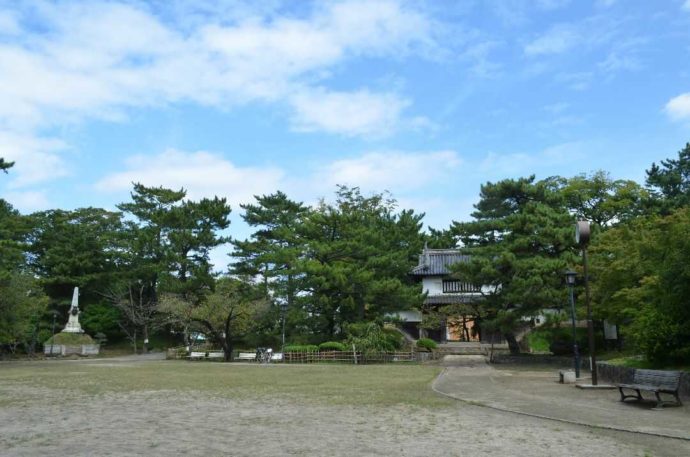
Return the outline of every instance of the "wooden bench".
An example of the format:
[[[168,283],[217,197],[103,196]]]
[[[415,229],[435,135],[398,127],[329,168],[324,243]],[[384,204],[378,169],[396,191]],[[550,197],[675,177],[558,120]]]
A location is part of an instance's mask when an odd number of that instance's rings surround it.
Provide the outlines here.
[[[642,369],[636,369],[634,373],[633,384],[618,384],[621,396],[622,403],[628,398],[634,398],[638,401],[644,400],[640,391],[645,391],[654,392],[657,400],[657,408],[663,407],[664,403],[674,403],[667,400],[662,400],[660,393],[670,394],[675,397],[675,403],[678,407],[682,405],[679,395],[680,381],[681,373],[677,371],[647,370]],[[624,389],[636,391],[636,395],[631,394],[625,395]]]

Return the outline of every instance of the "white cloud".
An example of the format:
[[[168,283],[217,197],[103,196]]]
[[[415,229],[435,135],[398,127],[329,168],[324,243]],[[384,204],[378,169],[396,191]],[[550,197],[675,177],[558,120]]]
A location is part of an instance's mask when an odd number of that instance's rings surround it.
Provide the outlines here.
[[[59,153],[67,148],[65,143],[57,139],[36,137],[30,134],[24,134],[0,130],[0,157],[16,163],[11,171],[11,179],[9,183],[9,188],[20,188],[56,178],[65,176],[69,174],[66,166]]]
[[[422,188],[437,180],[451,176],[463,162],[455,151],[420,152],[408,152],[392,151],[390,152],[370,152],[354,158],[338,160],[321,169],[318,174],[318,180],[332,187],[336,184],[344,184],[374,191],[390,190],[395,195],[403,194],[408,191]]]
[[[392,93],[373,93],[367,90],[363,90],[352,92],[330,92],[324,89],[319,89],[301,92],[290,99],[295,112],[292,119],[294,129],[300,131],[323,131],[348,135],[385,136],[393,132],[399,124],[402,111],[410,102]]]
[[[0,45],[0,130],[15,136],[32,136],[41,154],[24,156],[15,171],[17,184],[46,180],[53,174],[39,171],[49,163],[61,174],[57,146],[48,144],[36,132],[94,118],[113,120],[126,120],[129,110],[185,102],[226,109],[254,101],[286,104],[292,125],[302,131],[319,131],[348,135],[382,135],[393,132],[399,123],[416,122],[403,116],[410,102],[393,91],[377,92],[362,87],[332,92],[324,85],[331,72],[349,58],[403,57],[410,54],[433,57],[438,49],[434,21],[414,7],[399,0],[382,0],[374,3],[361,0],[348,0],[334,3],[319,3],[299,15],[280,16],[267,6],[233,8],[209,2],[191,5],[179,1],[168,8],[154,8],[147,3],[101,1],[56,3],[41,2],[0,13],[0,35],[6,37]],[[23,23],[41,24],[40,28],[22,29]],[[27,161],[42,162],[27,166]]]
[[[271,167],[241,167],[218,155],[203,151],[191,152],[169,150],[153,156],[140,155],[131,157],[127,160],[127,170],[108,175],[97,182],[96,189],[107,192],[130,190],[134,181],[149,186],[162,186],[175,189],[185,188],[190,199],[218,196],[227,198],[229,203],[235,208],[240,203],[252,201],[254,195],[273,192],[281,187],[284,177],[283,170]]]
[[[169,150],[159,154],[132,156],[126,160],[126,170],[106,175],[96,183],[96,189],[102,192],[122,192],[130,190],[133,182],[140,182],[148,186],[162,186],[170,188],[186,188],[189,198],[194,199],[217,196],[224,197],[235,207],[240,203],[247,203],[254,200],[254,196],[282,190],[294,198],[309,202],[316,202],[317,198],[331,195],[337,184],[360,187],[367,192],[380,192],[387,190],[405,201],[420,201],[419,192],[427,189],[439,180],[452,178],[459,170],[462,161],[456,151],[409,152],[398,151],[365,153],[348,159],[335,160],[295,174],[278,167],[242,167],[219,155],[207,152],[189,152]]]
[[[173,103],[182,100],[225,108],[235,104],[253,100],[279,101],[288,98],[295,87],[323,77],[323,72],[347,58],[359,56],[398,56],[413,52],[422,53],[432,52],[435,47],[431,22],[427,17],[392,0],[372,3],[357,1],[340,2],[316,8],[310,15],[300,18],[249,17],[228,25],[220,18],[189,31],[180,30],[174,23],[165,23],[144,9],[127,4],[91,2],[57,6],[44,4],[39,9],[39,19],[48,32],[41,34],[25,32],[22,40],[0,46],[0,95],[6,102],[0,110],[0,122],[39,125],[80,117],[121,115],[125,108]]]
[[[665,106],[665,110],[668,115],[674,120],[690,120],[690,91],[679,95],[669,100]]]
[[[544,34],[526,45],[524,49],[525,54],[529,56],[535,56],[553,54],[559,54],[569,50],[576,46],[580,38],[580,34],[576,28],[567,24],[561,24],[552,27]]]
[[[30,191],[13,191],[4,193],[2,197],[23,213],[28,213],[36,211],[49,209],[50,205],[48,197],[46,192],[42,190],[34,190]]]

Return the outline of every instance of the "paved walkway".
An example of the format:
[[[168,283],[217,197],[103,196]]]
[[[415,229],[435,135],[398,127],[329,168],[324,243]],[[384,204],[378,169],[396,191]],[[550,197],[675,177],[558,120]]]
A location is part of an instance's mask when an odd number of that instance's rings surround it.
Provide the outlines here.
[[[494,367],[487,365],[482,356],[449,356],[443,361],[446,368],[434,383],[434,390],[445,395],[464,401],[493,408],[574,423],[617,430],[646,433],[690,440],[690,408],[686,400],[683,407],[667,407],[662,410],[654,410],[656,401],[640,403],[620,403],[618,390],[584,390],[568,385],[558,383],[558,369],[536,369],[529,367]]]

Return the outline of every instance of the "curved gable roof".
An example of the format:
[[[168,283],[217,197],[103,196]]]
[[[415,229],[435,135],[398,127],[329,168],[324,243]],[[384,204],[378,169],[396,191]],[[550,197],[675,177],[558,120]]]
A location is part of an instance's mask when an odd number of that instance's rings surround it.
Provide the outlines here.
[[[410,275],[415,276],[447,275],[451,273],[449,269],[450,265],[460,262],[468,262],[470,257],[466,255],[461,254],[459,250],[455,249],[425,249],[419,257],[419,264],[411,270]]]

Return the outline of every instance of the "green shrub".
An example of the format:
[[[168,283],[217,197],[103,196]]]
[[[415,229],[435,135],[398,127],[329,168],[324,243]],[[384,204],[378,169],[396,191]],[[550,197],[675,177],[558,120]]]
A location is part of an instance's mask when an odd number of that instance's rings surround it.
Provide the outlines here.
[[[320,344],[318,347],[320,351],[347,351],[347,346],[343,343],[339,342],[329,341],[330,342],[325,342]]]
[[[313,345],[298,345],[290,344],[292,345],[287,345],[283,348],[284,352],[315,352],[319,350],[319,346]]]
[[[550,352],[555,355],[571,355],[573,352],[573,344],[572,329],[569,325],[564,327],[540,328],[532,331],[525,336],[530,348],[534,352]],[[580,354],[587,354],[589,350],[587,328],[578,327],[576,330],[578,347]],[[603,337],[600,332],[595,330],[595,347],[600,349],[604,347]]]
[[[418,348],[420,348],[430,350],[436,349],[438,346],[436,342],[431,339],[427,338],[420,338],[416,343]]]
[[[395,329],[391,328],[383,328],[383,335],[389,346],[394,350],[401,349],[404,344],[404,337],[400,332]]]
[[[370,352],[391,351],[395,350],[395,346],[391,341],[389,336],[385,333],[381,325],[375,322],[362,322],[350,324],[345,328],[348,335],[347,341],[348,345],[354,344],[358,351]]]

